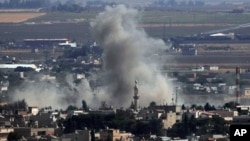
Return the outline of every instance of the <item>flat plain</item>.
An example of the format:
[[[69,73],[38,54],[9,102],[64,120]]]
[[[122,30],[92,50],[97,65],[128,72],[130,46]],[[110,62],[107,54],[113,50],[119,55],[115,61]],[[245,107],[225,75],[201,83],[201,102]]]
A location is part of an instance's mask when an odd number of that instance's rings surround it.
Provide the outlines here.
[[[48,13],[32,12],[27,11],[25,12],[0,12],[0,40],[21,40],[25,38],[38,38],[51,37],[49,38],[58,37],[66,37],[77,40],[81,42],[87,42],[92,39],[90,29],[91,29],[90,24],[95,18],[98,13],[103,11],[92,10],[94,11],[84,11],[79,13],[61,12],[46,12]],[[188,36],[199,33],[207,32],[220,29],[236,26],[241,24],[250,23],[250,14],[248,13],[237,14],[233,13],[213,12],[198,12],[168,11],[161,11],[154,10],[150,11],[139,11],[139,19],[138,28],[143,28],[150,36],[160,38],[168,38],[176,36]],[[238,31],[241,33],[248,33],[249,29],[239,29]]]
[[[45,13],[35,12],[37,13],[27,12],[0,12],[0,23],[17,23],[24,22],[30,19],[35,18],[40,16],[45,15]]]
[[[12,19],[12,21],[0,17],[0,41],[4,42],[7,41],[20,41],[26,38],[69,38],[76,41],[81,44],[85,44],[94,41],[93,35],[92,35],[90,23],[94,20],[98,13],[103,12],[96,10],[84,11],[79,13],[61,12],[51,12],[43,13],[35,11],[32,12],[28,11],[15,12],[17,11],[0,11],[0,16],[6,14],[13,14],[17,17]],[[191,11],[187,12],[179,11],[168,11],[153,10],[149,11],[139,11],[139,17],[138,28],[143,28],[147,32],[150,37],[167,39],[172,37],[181,36],[190,36],[196,34],[238,26],[242,24],[250,23],[250,13],[246,12],[241,14],[222,12],[205,12]],[[183,66],[187,65],[198,65],[211,64],[215,65],[219,63],[224,65],[226,67],[229,65],[249,65],[248,58],[249,55],[244,54],[232,54],[232,52],[223,52],[219,55],[220,51],[209,55],[204,54],[196,56],[175,56],[174,64],[178,64]],[[226,32],[233,32],[236,34],[249,34],[250,31],[250,27],[245,27]],[[219,59],[222,62],[218,62]]]

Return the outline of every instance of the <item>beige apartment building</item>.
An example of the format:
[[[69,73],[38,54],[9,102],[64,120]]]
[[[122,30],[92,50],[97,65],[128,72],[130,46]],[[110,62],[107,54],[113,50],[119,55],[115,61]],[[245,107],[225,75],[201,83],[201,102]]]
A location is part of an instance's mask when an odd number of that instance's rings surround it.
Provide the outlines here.
[[[113,141],[131,141],[131,138],[132,134],[130,133],[122,132],[118,129],[106,129],[102,131],[100,131],[100,140],[102,141],[106,141],[107,139],[111,139]]]

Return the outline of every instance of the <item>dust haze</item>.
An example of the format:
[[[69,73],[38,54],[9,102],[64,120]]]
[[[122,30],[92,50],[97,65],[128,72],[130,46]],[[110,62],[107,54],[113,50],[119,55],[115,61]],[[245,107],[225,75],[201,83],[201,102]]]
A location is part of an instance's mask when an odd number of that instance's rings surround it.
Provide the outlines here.
[[[70,105],[76,106],[77,107],[81,107],[81,103],[83,99],[87,101],[88,100],[92,100],[92,91],[87,80],[88,79],[83,79],[80,84],[75,84],[73,78],[72,74],[67,74],[65,78],[65,84],[60,84],[55,80],[41,80],[42,76],[38,75],[35,79],[35,81],[33,80],[34,81],[27,79],[19,86],[20,87],[15,89],[15,91],[11,92],[12,98],[13,96],[13,101],[25,99],[29,106],[38,106],[39,108],[51,106],[54,109],[65,109]]]

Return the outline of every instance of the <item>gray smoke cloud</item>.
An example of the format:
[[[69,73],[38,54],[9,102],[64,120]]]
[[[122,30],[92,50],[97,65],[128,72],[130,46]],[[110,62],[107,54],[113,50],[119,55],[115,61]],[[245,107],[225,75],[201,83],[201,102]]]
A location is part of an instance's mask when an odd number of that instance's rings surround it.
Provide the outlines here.
[[[160,72],[159,66],[157,61],[153,59],[154,53],[163,51],[168,48],[162,40],[149,37],[143,29],[137,28],[138,20],[140,17],[139,11],[131,8],[128,8],[122,5],[118,5],[117,7],[107,7],[105,11],[99,14],[91,25],[93,29],[97,42],[102,46],[104,50],[103,59],[104,63],[103,74],[103,79],[105,80],[106,88],[100,93],[106,93],[109,97],[105,100],[117,106],[128,106],[132,100],[134,81],[139,79],[139,84],[140,102],[141,106],[147,106],[152,101],[171,104],[172,94],[172,89],[171,85],[168,81],[166,76],[163,76]]]
[[[93,101],[93,97],[91,87],[90,89],[89,83],[87,79],[83,79],[80,84],[75,84],[74,81],[72,74],[68,74],[65,78],[65,84],[61,84],[55,80],[41,80],[42,76],[40,75],[36,76],[36,78],[28,79],[27,77],[26,80],[20,86],[10,93],[12,95],[12,99],[13,101],[25,99],[25,100],[29,106],[38,106],[39,108],[51,106],[54,109],[65,109],[70,105],[76,106],[77,107],[81,107],[81,103],[83,99],[84,100],[88,102],[86,103],[91,105],[88,106],[92,106],[90,101]]]
[[[12,92],[13,100],[18,100],[25,99],[29,106],[45,107],[50,106],[54,109],[64,109],[71,104],[81,108],[82,99],[86,101],[89,107],[94,108],[98,108],[103,100],[109,105],[113,105],[118,108],[121,107],[128,107],[133,99],[133,88],[135,79],[139,81],[140,106],[148,106],[151,101],[154,101],[162,104],[171,103],[172,95],[172,85],[168,80],[167,76],[163,76],[160,72],[159,63],[155,58],[159,58],[158,53],[164,51],[168,48],[162,40],[149,37],[143,29],[137,28],[138,20],[140,17],[140,13],[136,10],[120,5],[116,7],[107,7],[105,11],[99,14],[91,25],[95,36],[98,43],[103,47],[104,51],[103,57],[104,65],[102,73],[92,77],[104,79],[105,86],[99,87],[94,91],[90,88],[88,79],[83,79],[80,84],[75,84],[72,75],[68,74],[66,77],[65,86],[55,81],[41,81],[39,75],[34,81],[27,79],[19,88]]]

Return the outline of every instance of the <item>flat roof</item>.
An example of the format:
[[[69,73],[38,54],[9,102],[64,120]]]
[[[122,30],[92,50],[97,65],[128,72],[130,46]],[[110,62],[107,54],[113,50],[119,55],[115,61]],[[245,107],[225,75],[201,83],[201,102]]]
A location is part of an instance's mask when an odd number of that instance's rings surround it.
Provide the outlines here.
[[[29,67],[30,68],[37,69],[36,65],[34,64],[0,64],[0,68],[4,68],[8,69],[8,68],[10,69],[14,69],[18,67]]]

